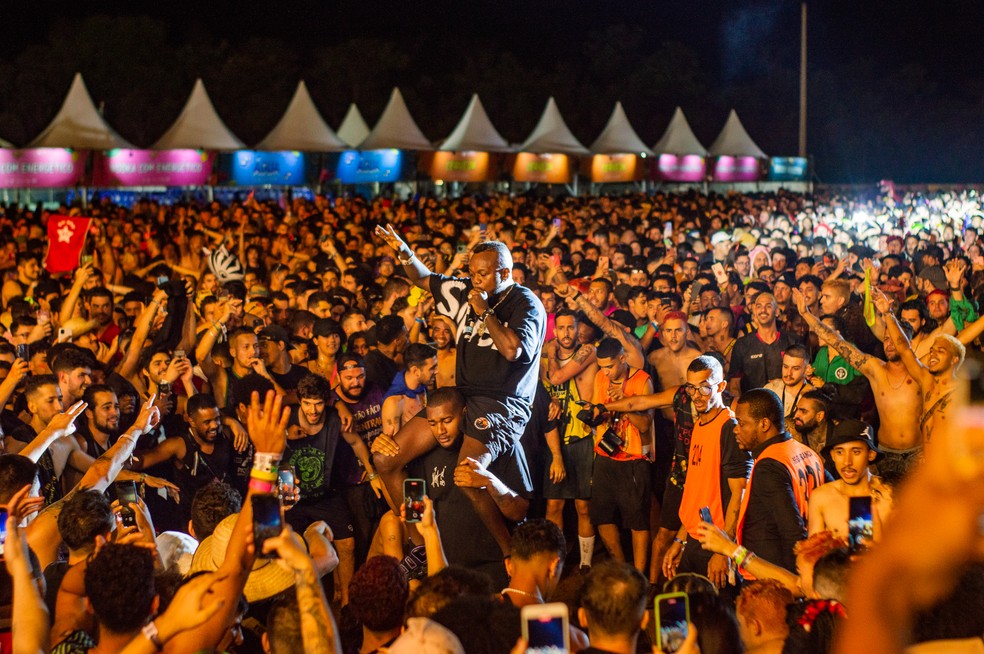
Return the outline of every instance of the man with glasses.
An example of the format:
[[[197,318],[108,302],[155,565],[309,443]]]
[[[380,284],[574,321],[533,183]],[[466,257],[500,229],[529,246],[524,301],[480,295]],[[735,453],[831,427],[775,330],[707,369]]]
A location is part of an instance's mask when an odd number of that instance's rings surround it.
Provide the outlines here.
[[[710,521],[733,537],[737,527],[741,498],[751,466],[751,456],[740,450],[734,436],[735,422],[734,413],[724,403],[722,395],[727,385],[720,362],[714,357],[704,355],[694,360],[688,368],[685,389],[690,398],[696,418],[691,436],[685,483],[679,509],[681,527],[663,559],[663,572],[669,578],[680,572],[693,572],[707,575],[717,587],[724,588],[729,582],[730,561],[725,557],[703,550],[697,538],[697,529],[702,520],[701,511],[706,508],[710,511]]]

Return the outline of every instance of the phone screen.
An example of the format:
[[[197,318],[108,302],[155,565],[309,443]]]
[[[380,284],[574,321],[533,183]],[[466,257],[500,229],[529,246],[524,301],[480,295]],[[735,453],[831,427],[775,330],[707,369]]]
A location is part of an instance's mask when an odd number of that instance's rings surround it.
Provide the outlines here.
[[[728,282],[728,278],[726,273],[722,264],[718,263],[714,263],[712,266],[712,271],[718,284],[723,285]]]
[[[552,223],[554,228],[559,230],[561,226],[561,219],[559,218],[553,218]]]
[[[531,617],[526,619],[526,629],[528,636],[527,654],[566,654],[565,642],[566,628],[564,616],[541,616],[539,617]]]
[[[659,645],[662,652],[670,653],[677,652],[682,645],[688,634],[689,613],[688,608],[688,597],[682,593],[674,593],[667,596],[656,596],[656,608],[658,617]]]
[[[30,352],[28,344],[20,344],[16,346],[16,357],[25,361],[30,361]]]
[[[870,496],[849,497],[849,545],[851,552],[858,552],[865,551],[873,542],[873,525]]]
[[[129,507],[130,503],[138,504],[138,496],[134,481],[123,481],[114,483],[117,499],[121,506],[121,510],[122,526],[127,527],[136,526],[135,514]]]
[[[404,497],[406,522],[411,523],[415,523],[420,522],[424,508],[423,498],[425,493],[425,483],[423,479],[406,479],[404,483]]]
[[[278,494],[282,504],[286,506],[292,506],[296,501],[294,494],[296,483],[294,471],[292,466],[288,464],[281,464],[278,469]]]
[[[277,558],[276,552],[262,554],[263,544],[268,538],[279,536],[283,529],[280,503],[276,494],[257,494],[252,496],[251,500],[253,512],[254,542],[257,555],[262,558]]]
[[[8,513],[6,508],[0,508],[0,557],[4,554],[5,543],[7,536],[7,525]]]
[[[701,521],[713,524],[713,519],[709,507],[704,507],[699,510],[699,514]]]

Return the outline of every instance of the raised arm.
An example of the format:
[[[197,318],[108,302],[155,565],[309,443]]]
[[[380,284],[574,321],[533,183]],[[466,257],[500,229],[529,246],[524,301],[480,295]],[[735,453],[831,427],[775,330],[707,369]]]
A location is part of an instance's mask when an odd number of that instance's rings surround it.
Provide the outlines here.
[[[195,351],[197,361],[203,373],[212,381],[220,368],[212,361],[211,352],[225,325],[231,316],[232,306],[227,300],[221,300],[216,308],[215,320],[202,337]]]
[[[644,368],[646,363],[641,343],[597,309],[592,303],[579,292],[569,286],[563,276],[559,274],[555,276],[555,291],[558,296],[566,299],[571,297],[577,309],[583,312],[589,321],[599,327],[605,335],[618,340],[625,350],[626,362],[633,368]]]
[[[133,336],[118,370],[119,374],[127,379],[136,373],[141,353],[157,314],[166,301],[167,297],[165,291],[161,289],[156,289],[150,302],[139,315],[135,323]]]
[[[392,225],[388,224],[385,226],[377,225],[374,233],[396,252],[398,260],[412,282],[421,289],[428,290],[428,282],[431,272],[416,256],[412,249],[406,244]]]
[[[49,615],[31,570],[28,544],[20,525],[22,520],[40,507],[43,498],[28,498],[30,487],[26,486],[14,494],[6,506],[6,536],[4,561],[13,589],[13,603],[10,621],[18,627],[13,634],[12,651],[16,654],[38,654],[49,651]]]
[[[818,318],[809,312],[806,306],[805,298],[799,289],[793,288],[792,292],[793,300],[798,311],[811,330],[815,332],[821,340],[833,348],[853,367],[867,376],[876,371],[877,359],[862,352],[851,343],[847,341],[837,332],[826,325]]]
[[[912,348],[909,340],[902,331],[892,310],[891,302],[881,291],[874,289],[872,291],[875,307],[885,320],[887,333],[895,346],[908,373],[923,386],[929,382],[929,372],[919,361]]]
[[[672,407],[673,403],[673,399],[680,386],[675,386],[668,389],[653,394],[632,396],[608,403],[604,405],[605,410],[612,412],[634,412],[668,408]]]
[[[75,272],[72,286],[62,305],[59,315],[59,324],[63,324],[69,320],[74,315],[77,303],[85,283],[94,275],[94,269],[91,262],[85,264]]]

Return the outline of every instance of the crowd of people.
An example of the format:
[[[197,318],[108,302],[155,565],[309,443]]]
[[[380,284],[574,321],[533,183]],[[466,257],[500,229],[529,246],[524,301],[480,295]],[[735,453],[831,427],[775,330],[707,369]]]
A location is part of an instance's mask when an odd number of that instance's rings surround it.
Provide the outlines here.
[[[984,585],[980,517],[984,511],[984,422],[966,406],[977,395],[984,288],[981,199],[968,191],[859,199],[827,193],[702,195],[697,193],[547,198],[503,195],[400,199],[317,196],[314,201],[156,204],[61,209],[93,218],[78,268],[69,274],[46,273],[46,224],[57,212],[31,207],[0,207],[0,323],[0,505],[6,528],[0,589],[1,652],[522,652],[520,609],[553,601],[569,605],[570,651],[627,653],[655,649],[653,600],[661,592],[687,593],[690,626],[680,652],[984,652]]]

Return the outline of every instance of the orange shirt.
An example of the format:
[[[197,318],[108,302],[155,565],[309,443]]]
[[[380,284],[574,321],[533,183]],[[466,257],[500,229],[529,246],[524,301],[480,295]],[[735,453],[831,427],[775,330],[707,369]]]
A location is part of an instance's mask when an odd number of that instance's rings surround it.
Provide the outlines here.
[[[642,434],[639,430],[630,420],[622,418],[614,426],[601,424],[596,431],[595,440],[596,444],[595,453],[600,456],[609,456],[596,445],[607,427],[611,427],[625,441],[621,451],[611,458],[622,461],[646,459],[642,452]],[[649,375],[641,369],[633,371],[630,367],[628,376],[622,384],[623,397],[647,394],[647,384],[650,379]],[[599,370],[595,377],[593,403],[598,404],[605,404],[615,400],[610,394],[611,381],[604,371]],[[652,434],[653,424],[650,418],[649,434]]]

